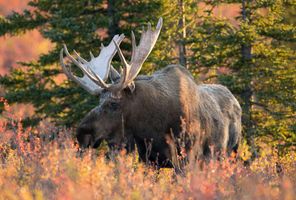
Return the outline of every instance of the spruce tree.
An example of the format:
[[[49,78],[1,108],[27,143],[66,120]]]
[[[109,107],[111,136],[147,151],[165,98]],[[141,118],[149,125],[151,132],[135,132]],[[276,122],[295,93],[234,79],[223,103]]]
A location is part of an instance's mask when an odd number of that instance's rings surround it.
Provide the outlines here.
[[[249,144],[253,146],[256,138],[263,138],[275,145],[284,146],[295,145],[296,140],[295,127],[295,122],[296,97],[295,92],[296,84],[295,43],[296,26],[294,18],[295,2],[282,0],[268,1],[237,0],[217,1],[182,0],[164,1],[162,12],[166,21],[165,39],[161,40],[161,45],[167,47],[165,50],[160,51],[158,57],[162,57],[165,62],[182,64],[191,70],[192,74],[197,77],[206,77],[205,82],[220,83],[227,86],[238,98],[243,108],[243,115],[244,135]],[[214,14],[214,9],[229,4],[241,7],[241,12],[235,17],[236,23],[218,16]],[[200,3],[204,3],[203,10],[199,9]]]
[[[24,121],[31,125],[38,122],[44,118],[49,118],[54,121],[61,124],[71,125],[75,122],[79,121],[89,110],[98,104],[98,97],[93,97],[70,80],[58,84],[55,80],[58,75],[62,74],[61,66],[59,64],[59,53],[63,44],[67,44],[69,50],[75,49],[84,57],[89,59],[89,51],[91,51],[96,55],[98,55],[101,43],[107,45],[115,34],[125,33],[126,37],[130,38],[130,31],[136,28],[136,36],[139,36],[140,29],[139,26],[146,25],[147,21],[156,22],[158,17],[157,13],[160,5],[159,1],[140,1],[132,0],[128,1],[118,0],[84,0],[80,1],[62,0],[43,0],[41,1],[31,1],[27,4],[32,8],[21,13],[13,13],[5,17],[0,18],[0,36],[9,35],[19,35],[29,30],[36,29],[40,31],[44,38],[48,39],[56,46],[47,54],[41,55],[37,61],[22,64],[14,70],[8,76],[0,77],[0,84],[4,86],[6,94],[5,97],[10,103],[19,102],[28,102],[33,104],[37,112],[34,119],[29,119]],[[120,46],[124,49],[130,50],[129,40],[128,39]]]
[[[227,86],[236,94],[239,99],[243,109],[243,115],[244,133],[250,145],[258,136],[262,136],[270,142],[276,141],[273,145],[286,146],[295,145],[296,139],[295,129],[296,95],[295,91],[296,85],[296,77],[295,48],[292,47],[296,40],[296,26],[287,19],[286,9],[295,9],[295,2],[282,0],[268,1],[263,0],[259,1],[245,0],[241,1],[207,1],[208,5],[213,7],[204,17],[195,33],[197,38],[192,49],[199,67],[206,67],[214,72],[219,82]],[[223,4],[234,3],[241,5],[241,12],[237,17],[238,25],[230,23],[228,20],[220,18],[214,15],[212,9]],[[228,73],[217,73],[217,69],[223,68],[228,68]]]
[[[55,44],[55,48],[47,54],[42,56],[35,62],[25,63],[12,72],[10,76],[0,77],[0,83],[4,85],[6,90],[6,98],[11,102],[31,102],[37,109],[36,122],[44,117],[49,117],[57,122],[70,125],[80,120],[82,116],[97,104],[99,97],[93,97],[74,83],[67,80],[61,84],[57,84],[53,78],[62,73],[58,61],[61,44],[66,43],[69,49],[75,49],[80,52],[82,56],[87,58],[90,50],[98,55],[100,43],[108,44],[115,33],[125,33],[127,40],[120,46],[130,52],[130,31],[136,29],[136,37],[139,38],[140,30],[139,26],[145,25],[147,21],[156,22],[161,15],[164,19],[164,25],[158,41],[143,68],[144,73],[149,73],[168,64],[179,63],[190,69],[193,75],[197,77],[207,74],[207,82],[218,82],[227,86],[238,97],[243,109],[244,134],[251,145],[257,137],[265,138],[269,141],[277,141],[276,145],[288,146],[295,145],[296,139],[295,115],[296,111],[296,80],[295,51],[296,29],[294,16],[296,7],[295,0],[275,0],[271,1],[263,0],[213,0],[209,1],[193,0],[150,0],[136,1],[110,0],[106,1],[90,0],[78,1],[44,0],[42,1],[32,1],[28,4],[35,9],[15,13],[0,19],[0,36],[20,34],[28,30],[38,28],[43,36]],[[228,4],[240,5],[241,11],[236,18],[237,24],[233,24],[229,20],[215,16],[213,10],[219,6]],[[198,9],[201,2],[205,4],[204,10]],[[119,66],[116,56],[114,66]]]

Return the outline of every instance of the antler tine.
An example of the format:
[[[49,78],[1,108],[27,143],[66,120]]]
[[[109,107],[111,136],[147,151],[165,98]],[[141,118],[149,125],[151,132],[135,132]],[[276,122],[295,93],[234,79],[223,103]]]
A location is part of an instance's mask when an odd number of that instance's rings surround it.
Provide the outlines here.
[[[65,46],[67,45],[64,45],[64,49],[67,56],[76,66],[80,68],[85,75],[86,75],[93,81],[98,85],[103,88],[107,89],[108,87],[108,85],[98,76],[94,73],[92,69],[87,65],[84,66],[73,57],[72,57],[68,51],[67,47]],[[85,66],[87,66],[87,69],[85,69]]]
[[[108,46],[101,45],[101,49],[100,54],[96,57],[90,52],[91,61],[87,61],[84,59],[74,50],[74,53],[77,58],[76,60],[69,52],[66,45],[64,45],[60,55],[61,64],[64,72],[70,79],[74,81],[80,85],[85,89],[92,94],[97,94],[101,92],[103,88],[107,89],[111,86],[103,81],[107,80],[110,69],[112,59],[118,50],[112,41]],[[83,72],[83,77],[77,77],[69,70],[69,66],[66,66],[63,60],[64,52],[69,59]],[[115,35],[112,39],[117,43],[115,44],[120,44],[124,38],[124,34],[119,35]],[[118,74],[112,73],[117,77],[118,77]]]
[[[73,51],[76,56],[77,56],[78,60],[79,61],[84,64],[88,63],[87,62],[86,60],[81,57],[80,56],[74,49]]]
[[[72,80],[78,84],[87,91],[91,94],[93,95],[97,95],[100,94],[102,90],[100,89],[94,89],[88,86],[85,81],[84,81],[80,78],[79,78],[71,73],[67,68],[64,62],[63,57],[64,49],[61,49],[60,54],[60,61],[62,68],[64,72],[67,76],[68,78]]]
[[[163,20],[160,18],[157,25],[155,30],[153,31],[152,31],[150,22],[147,26],[148,27],[146,31],[143,27],[143,32],[142,32],[140,41],[138,46],[136,45],[136,41],[135,36],[133,32],[133,30],[131,34],[132,40],[132,56],[130,64],[128,64],[118,44],[114,41],[114,43],[122,63],[124,67],[123,73],[118,84],[114,85],[112,85],[112,88],[116,90],[121,90],[126,87],[130,85],[136,77],[138,73],[139,73],[142,66],[142,65],[152,50],[155,44],[160,32],[162,25]]]
[[[135,36],[133,31],[131,31],[132,43],[132,57],[136,56],[135,55],[136,45],[136,41]]]
[[[88,65],[87,64],[87,68],[86,75],[90,77],[88,78],[92,78],[90,79],[92,80],[103,88],[108,89],[109,87],[109,85],[104,82]]]
[[[125,58],[118,44],[113,40],[113,44],[114,43],[117,50],[122,63],[124,66],[124,67],[129,68],[130,67]]]
[[[128,78],[128,80],[132,81],[137,75],[140,72],[142,65],[152,50],[156,42],[160,32],[162,25],[163,20],[160,18],[157,25],[155,30],[153,31],[151,27],[151,23],[148,22],[147,28],[146,32],[144,29],[141,35],[141,38],[138,46],[137,47],[135,43],[133,46],[133,54],[131,60],[131,72]]]
[[[91,51],[89,52],[91,59],[94,59],[94,56],[92,52]]]
[[[120,58],[123,65],[124,65],[123,72],[121,76],[121,80],[119,84],[122,86],[127,80],[128,75],[130,71],[131,66],[128,64],[118,44],[114,41],[113,41],[114,43]]]
[[[148,27],[147,31],[151,31],[151,24],[152,23],[148,22]]]
[[[67,47],[64,43],[63,48],[65,52],[67,57],[76,65],[80,68],[81,68],[81,63],[79,63],[73,56],[72,57],[68,51]]]
[[[63,55],[64,49],[61,49],[60,54],[60,63],[64,72],[70,79],[75,80],[76,79],[68,70],[65,64],[63,59]]]
[[[164,19],[160,18],[157,24],[156,29],[159,30],[162,28],[163,20]]]

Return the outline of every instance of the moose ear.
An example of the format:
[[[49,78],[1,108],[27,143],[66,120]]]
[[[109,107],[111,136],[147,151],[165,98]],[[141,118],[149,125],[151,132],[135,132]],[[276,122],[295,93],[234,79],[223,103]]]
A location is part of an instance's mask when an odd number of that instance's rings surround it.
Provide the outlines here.
[[[129,89],[131,93],[133,93],[135,89],[135,83],[133,82],[131,82],[128,86],[127,88]]]

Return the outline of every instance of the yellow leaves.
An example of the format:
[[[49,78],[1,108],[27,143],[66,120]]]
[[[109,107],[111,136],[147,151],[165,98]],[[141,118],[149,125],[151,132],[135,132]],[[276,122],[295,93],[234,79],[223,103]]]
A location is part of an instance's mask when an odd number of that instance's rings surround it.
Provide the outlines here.
[[[43,196],[43,195],[42,191],[38,190],[32,191],[27,187],[29,186],[24,186],[19,189],[19,192],[14,192],[12,188],[7,190],[1,191],[0,189],[0,200],[20,200],[18,199],[25,200],[41,200],[45,199]]]
[[[78,179],[79,173],[79,172],[76,165],[75,164],[72,160],[69,160],[69,161],[65,163],[65,172],[69,178],[73,181],[76,181]]]
[[[247,161],[248,160],[251,158],[252,154],[249,147],[246,142],[246,140],[244,140],[241,144],[239,150],[239,156],[243,161]]]
[[[139,161],[137,154],[128,154],[124,151],[115,153],[111,159],[105,159],[106,148],[100,151],[91,149],[87,150],[82,154],[77,154],[77,147],[67,131],[59,130],[59,135],[49,141],[39,137],[41,133],[52,133],[58,129],[51,124],[47,123],[33,131],[24,127],[17,129],[18,140],[15,141],[14,146],[1,144],[0,159],[0,199],[25,199],[83,199],[214,199],[218,198],[227,199],[237,198],[242,199],[276,199],[293,197],[296,183],[295,172],[296,154],[293,150],[283,155],[279,155],[277,149],[272,148],[270,144],[260,141],[256,141],[260,149],[258,157],[250,164],[250,168],[245,168],[241,160],[246,161],[251,158],[250,148],[245,141],[239,147],[239,160],[233,155],[220,161],[214,160],[207,162],[198,162],[185,167],[183,176],[176,174],[173,169],[162,169],[158,170]],[[31,135],[30,141],[26,138]],[[288,177],[287,181],[284,177]]]
[[[6,190],[2,191],[0,196],[0,200],[16,200],[20,199],[18,197],[14,192],[14,191],[9,190]]]
[[[35,196],[34,200],[43,200],[44,199],[42,191],[38,190],[35,191],[35,195],[34,198]]]
[[[138,190],[134,190],[131,194],[131,198],[129,199],[134,200],[139,200],[143,199],[141,195],[141,192]]]
[[[249,187],[249,184],[259,184],[255,181],[260,177],[259,172],[270,178],[274,181],[273,166],[275,161],[280,163],[284,166],[292,166],[291,163],[295,162],[295,153],[287,154],[284,159],[277,159],[274,151],[270,150],[262,151],[259,158],[251,164],[252,175],[258,178],[252,179],[238,161],[236,164],[234,160],[225,160],[220,162],[212,161],[204,166],[203,170],[198,169],[198,165],[188,171],[184,177],[178,175],[174,179],[174,173],[173,169],[162,169],[158,171],[152,168],[149,168],[134,160],[134,156],[122,154],[113,161],[106,161],[103,155],[95,156],[94,151],[86,152],[83,157],[76,157],[70,146],[64,149],[54,146],[54,149],[49,150],[55,153],[45,154],[39,164],[45,168],[35,168],[32,163],[28,162],[25,171],[30,174],[35,173],[40,173],[40,176],[36,175],[22,179],[22,183],[19,182],[20,178],[15,172],[23,162],[19,162],[18,154],[12,154],[5,167],[0,168],[0,193],[4,195],[5,199],[47,199],[52,196],[58,199],[79,199],[83,198],[92,199],[162,199],[183,198],[187,199],[204,198],[215,198],[218,193],[224,197],[230,197],[235,194],[235,187],[248,188],[246,195],[251,198],[255,196],[264,198],[269,196],[278,197],[280,189],[275,190],[264,184],[260,187]],[[250,159],[250,151],[245,141],[240,148],[239,154],[244,161]],[[292,196],[287,190],[291,190],[291,186],[294,182],[284,181],[281,187],[285,189],[285,196]],[[240,181],[243,178],[249,181]],[[271,169],[266,171],[266,166]]]
[[[26,187],[22,187],[20,190],[20,197],[25,200],[33,200],[34,199],[31,193],[28,188],[29,187],[24,186]]]

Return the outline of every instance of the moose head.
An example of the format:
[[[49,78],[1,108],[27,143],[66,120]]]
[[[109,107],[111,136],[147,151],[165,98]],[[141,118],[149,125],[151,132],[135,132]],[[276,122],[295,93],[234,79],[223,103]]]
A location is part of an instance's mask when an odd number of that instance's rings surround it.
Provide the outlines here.
[[[135,33],[131,32],[132,40],[132,51],[131,62],[127,62],[119,46],[124,38],[123,34],[114,36],[111,43],[105,47],[102,44],[99,56],[95,57],[90,52],[91,60],[86,62],[74,49],[75,59],[69,52],[65,44],[60,53],[60,60],[63,70],[67,77],[75,82],[91,94],[99,97],[99,105],[89,112],[82,120],[77,129],[77,137],[80,147],[98,147],[103,140],[106,140],[110,147],[119,146],[125,143],[126,138],[124,135],[124,116],[128,116],[131,112],[135,112],[132,107],[134,96],[137,89],[137,85],[134,81],[140,71],[143,64],[153,48],[156,42],[163,24],[162,18],[160,18],[155,30],[153,31],[149,22],[147,30],[143,30],[139,44],[140,45],[136,45]],[[78,77],[71,72],[71,68],[64,63],[64,52],[72,63],[76,65],[83,73],[83,77]],[[117,52],[121,60],[123,68],[120,73],[113,68],[111,64],[112,59]],[[106,83],[109,77],[110,83]]]

